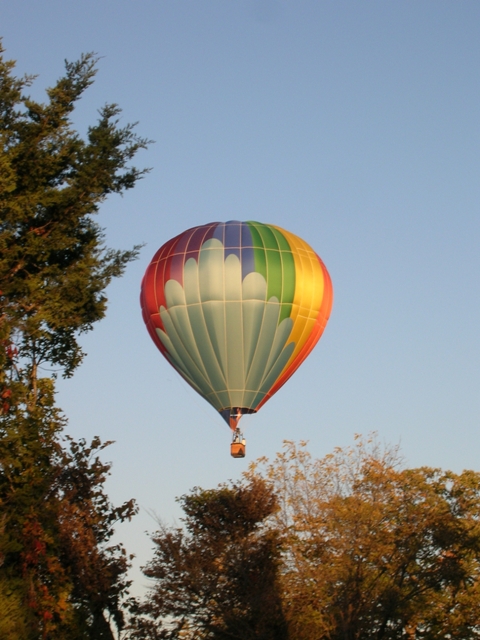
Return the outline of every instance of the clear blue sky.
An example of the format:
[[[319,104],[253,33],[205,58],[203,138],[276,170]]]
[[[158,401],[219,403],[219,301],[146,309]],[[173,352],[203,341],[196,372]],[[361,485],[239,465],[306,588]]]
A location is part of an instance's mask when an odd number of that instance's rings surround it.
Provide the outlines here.
[[[133,191],[105,202],[99,218],[111,247],[125,248],[146,241],[140,260],[130,266],[127,275],[110,287],[108,316],[83,340],[88,357],[73,379],[59,384],[58,402],[69,418],[69,431],[76,437],[115,439],[106,457],[114,462],[109,492],[115,502],[135,497],[143,510],[133,523],[122,527],[119,534],[140,565],[150,558],[151,544],[144,532],[155,528],[152,511],[170,523],[180,515],[174,499],[196,485],[208,488],[239,475],[253,458],[278,452],[284,439],[309,439],[311,452],[318,457],[353,441],[353,434],[376,430],[385,443],[401,443],[407,465],[480,469],[480,3],[476,0],[451,1],[233,0],[47,0],[0,0],[0,32],[9,57],[18,60],[17,72],[40,74],[31,92],[38,100],[62,73],[64,57],[73,61],[83,52],[96,51],[101,57],[97,79],[80,103],[74,121],[82,132],[96,117],[96,110],[106,102],[117,102],[123,109],[123,123],[139,121],[138,132],[156,141],[136,162],[153,170]],[[247,461],[229,458],[229,431],[219,416],[181,380],[157,351],[143,326],[138,301],[140,279],[155,250],[172,236],[196,224],[229,219],[252,219],[279,225],[306,239],[324,260],[334,283],[335,299],[331,320],[317,348],[286,386],[255,416],[246,418]],[[135,569],[137,590],[146,582]]]

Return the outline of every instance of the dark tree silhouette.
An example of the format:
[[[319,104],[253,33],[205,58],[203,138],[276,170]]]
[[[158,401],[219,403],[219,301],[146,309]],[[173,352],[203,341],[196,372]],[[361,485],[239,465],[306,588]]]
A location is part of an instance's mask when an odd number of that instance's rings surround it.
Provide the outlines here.
[[[14,640],[36,640],[40,638],[78,640],[113,638],[110,619],[120,628],[124,622],[120,603],[127,589],[126,572],[129,562],[122,547],[109,545],[115,522],[131,517],[136,510],[132,500],[117,508],[110,504],[103,487],[109,468],[96,455],[104,447],[97,438],[89,446],[83,441],[66,445],[61,435],[66,421],[54,402],[54,378],[59,372],[69,377],[84,357],[77,338],[105,315],[106,305],[105,289],[109,282],[122,274],[128,262],[136,257],[139,248],[121,252],[104,247],[103,230],[92,218],[107,195],[131,189],[144,172],[128,165],[136,153],[148,143],[136,135],[131,125],[118,127],[118,106],[105,105],[96,124],[89,128],[85,140],[74,130],[70,118],[76,103],[94,79],[96,58],[88,53],[77,62],[66,64],[66,72],[48,92],[45,104],[31,100],[25,93],[34,78],[14,76],[14,62],[5,60],[0,46],[0,636]],[[40,376],[41,365],[56,368],[50,377]]]
[[[170,529],[163,526],[153,537],[156,555],[143,571],[154,583],[146,602],[136,610],[132,638],[169,639],[184,638],[218,640],[281,640],[287,637],[278,587],[278,574],[280,559],[280,545],[277,533],[266,526],[266,522],[277,508],[276,499],[268,485],[260,478],[246,484],[223,485],[213,491],[197,489],[179,499],[185,513],[184,529]]]

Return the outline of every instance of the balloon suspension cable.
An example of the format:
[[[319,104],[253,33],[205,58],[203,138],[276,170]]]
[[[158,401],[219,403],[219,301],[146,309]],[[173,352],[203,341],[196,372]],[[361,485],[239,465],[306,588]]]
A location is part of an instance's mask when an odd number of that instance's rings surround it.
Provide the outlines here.
[[[232,430],[232,442],[240,443],[240,442],[244,441],[243,433],[241,431],[239,427],[235,428],[237,429]]]

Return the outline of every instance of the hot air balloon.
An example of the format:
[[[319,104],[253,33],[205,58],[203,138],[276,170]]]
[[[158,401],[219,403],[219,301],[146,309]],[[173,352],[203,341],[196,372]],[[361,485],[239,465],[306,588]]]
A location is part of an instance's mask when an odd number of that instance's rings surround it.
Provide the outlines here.
[[[245,443],[238,424],[242,415],[257,412],[285,383],[310,353],[320,338],[328,320],[333,300],[333,291],[330,277],[322,261],[307,243],[295,235],[276,226],[257,222],[230,221],[225,223],[215,222],[191,228],[165,243],[156,253],[147,269],[142,282],[141,301],[143,317],[150,335],[162,354],[184,379],[221,414],[233,432],[231,454],[235,457],[245,457]]]

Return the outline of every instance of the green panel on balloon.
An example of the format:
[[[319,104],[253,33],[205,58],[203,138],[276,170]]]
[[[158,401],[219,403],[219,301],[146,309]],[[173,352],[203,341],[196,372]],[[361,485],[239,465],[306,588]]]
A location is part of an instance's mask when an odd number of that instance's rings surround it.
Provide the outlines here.
[[[267,293],[267,300],[275,296],[282,304],[282,310],[279,318],[279,322],[290,316],[295,289],[295,265],[291,250],[287,241],[278,230],[258,223],[249,223],[254,240],[255,252],[255,263],[256,269],[264,274],[268,284]]]

